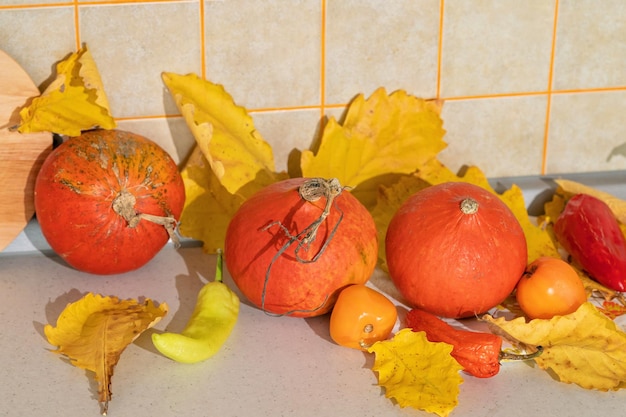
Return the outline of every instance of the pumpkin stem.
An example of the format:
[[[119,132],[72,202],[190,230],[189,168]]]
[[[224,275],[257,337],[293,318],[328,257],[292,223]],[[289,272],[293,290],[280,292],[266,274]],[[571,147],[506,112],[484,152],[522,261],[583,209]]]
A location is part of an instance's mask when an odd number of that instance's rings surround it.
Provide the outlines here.
[[[470,197],[467,197],[461,201],[460,206],[461,211],[465,214],[474,214],[478,211],[479,205],[477,201]]]
[[[122,190],[112,202],[112,208],[114,212],[125,219],[129,227],[133,228],[137,226],[142,219],[164,226],[171,240],[177,248],[180,246],[180,242],[175,230],[177,224],[176,219],[172,216],[158,216],[145,213],[137,213],[135,210],[136,198],[133,194],[126,190]]]
[[[329,180],[321,178],[313,178],[304,182],[298,189],[299,194],[304,200],[312,202],[319,200],[322,196],[326,196],[326,204],[324,209],[320,216],[306,229],[308,231],[302,240],[301,244],[309,244],[315,240],[319,227],[324,220],[330,213],[330,209],[334,200],[344,189],[337,178],[333,178]]]

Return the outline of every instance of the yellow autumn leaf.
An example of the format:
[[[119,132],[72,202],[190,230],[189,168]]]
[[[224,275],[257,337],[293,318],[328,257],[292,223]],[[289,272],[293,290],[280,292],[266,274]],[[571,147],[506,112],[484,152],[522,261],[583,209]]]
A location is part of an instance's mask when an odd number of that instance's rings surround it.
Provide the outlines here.
[[[501,334],[513,342],[518,341],[526,345],[543,346],[543,353],[534,360],[541,369],[550,370],[564,383],[573,383],[587,389],[595,389],[604,391],[620,389],[626,381],[626,333],[619,329],[614,322],[603,314],[592,303],[586,302],[575,312],[565,316],[556,316],[549,320],[537,319],[527,322],[521,317],[508,321],[503,317],[496,319],[489,316],[484,317],[494,332]]]
[[[385,388],[385,395],[389,398],[394,398],[401,407],[409,406],[418,409],[437,414],[442,417],[446,417],[458,404],[459,385],[464,381],[460,375],[462,368],[455,359],[451,356],[452,346],[445,343],[433,343],[428,341],[424,332],[414,332],[410,329],[406,328],[396,333],[391,340],[377,342],[367,350],[371,353],[375,353],[374,371],[378,372],[378,383]]]
[[[441,106],[439,102],[428,101],[414,97],[401,90],[388,95],[383,88],[379,88],[367,100],[361,95],[357,96],[349,106],[344,122],[340,124],[332,117],[324,129],[319,148],[315,154],[309,150],[303,151],[301,155],[301,168],[303,177],[337,178],[342,185],[354,188],[365,182],[390,173],[408,174],[414,172],[417,166],[435,157],[438,152],[445,148],[443,123],[440,114]]]
[[[232,98],[221,85],[215,84],[201,78],[194,74],[181,75],[164,72],[161,77],[169,90],[203,154],[220,183],[232,194],[244,192],[248,195],[264,186],[277,181],[282,175],[276,173],[272,148],[256,129],[252,118],[243,107],[236,105]]]
[[[82,299],[67,305],[58,318],[55,328],[49,323],[43,328],[49,343],[57,347],[55,352],[66,356],[74,366],[94,372],[98,387],[99,402],[105,415],[111,396],[111,376],[123,350],[145,330],[157,323],[168,311],[167,304],[162,303],[157,307],[149,298],[142,303],[132,299],[122,300],[116,297],[106,297],[88,292]]]
[[[73,136],[81,135],[81,131],[95,128],[112,129],[117,126],[112,116],[101,78],[94,60],[88,48],[85,46],[78,51],[56,65],[56,78],[40,96],[35,98],[29,106],[25,107],[20,111],[21,121],[17,131],[25,133],[46,131]]]
[[[180,233],[184,236],[202,241],[204,250],[209,253],[214,253],[219,248],[223,248],[227,226],[230,220],[244,200],[244,196],[229,193],[220,183],[216,176],[210,168],[208,162],[199,148],[195,147],[181,172],[185,188],[186,196],[185,204],[181,216],[179,228]]]

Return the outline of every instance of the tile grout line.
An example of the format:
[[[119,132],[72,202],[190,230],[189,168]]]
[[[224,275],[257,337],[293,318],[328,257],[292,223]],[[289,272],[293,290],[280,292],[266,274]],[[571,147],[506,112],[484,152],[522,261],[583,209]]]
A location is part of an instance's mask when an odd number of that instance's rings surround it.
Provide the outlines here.
[[[200,49],[201,75],[200,73],[202,79],[205,80],[207,79],[206,57],[206,51],[205,28],[205,7],[204,0],[199,0],[199,11],[200,17],[199,21],[200,27]]]
[[[590,94],[600,92],[622,92],[626,91],[626,86],[618,87],[596,88],[588,89],[578,89],[560,90],[529,92],[511,93],[477,96],[464,96],[441,98],[445,101],[468,101],[477,100],[500,99],[546,95],[550,94],[552,96],[566,94]],[[250,113],[263,113],[293,111],[319,109],[321,105],[304,105],[300,106],[280,107],[270,107],[252,108],[246,110]],[[116,118],[116,120],[136,120],[175,117],[181,117],[181,114],[170,114],[168,115],[152,115],[125,117]],[[333,104],[324,105],[324,109],[338,109],[345,108],[350,103],[337,103]]]
[[[549,133],[551,117],[551,107],[553,91],[554,66],[556,42],[559,7],[559,0],[555,0],[554,17],[551,46],[548,78],[546,112],[546,116],[544,126],[544,134],[542,152],[541,170],[540,174],[545,176],[547,169],[548,146],[549,138]]]
[[[436,95],[436,99],[441,99],[441,77],[442,63],[443,41],[443,34],[444,16],[445,0],[440,0],[439,21],[439,26],[438,49],[437,62]]]
[[[81,44],[80,24],[79,15],[79,7],[78,0],[73,0],[74,18],[75,40],[76,41],[75,48],[76,46],[76,51],[80,50]]]
[[[320,33],[320,104],[319,108],[320,112],[320,136],[324,129],[324,118],[326,109],[325,105],[326,95],[326,71],[325,73],[326,65],[326,0],[321,0]]]

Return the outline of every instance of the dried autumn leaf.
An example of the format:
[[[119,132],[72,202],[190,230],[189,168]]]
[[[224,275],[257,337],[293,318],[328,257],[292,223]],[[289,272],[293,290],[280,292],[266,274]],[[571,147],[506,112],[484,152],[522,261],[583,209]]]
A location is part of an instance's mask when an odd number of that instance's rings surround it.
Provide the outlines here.
[[[446,417],[458,404],[459,385],[464,381],[460,375],[462,368],[450,354],[453,346],[445,343],[433,343],[428,341],[424,332],[414,332],[410,329],[406,328],[396,333],[391,340],[377,342],[369,348],[368,352],[375,353],[375,361],[372,369],[378,372],[378,383],[385,388],[385,395],[389,398],[394,398],[401,407],[409,406]]]
[[[202,241],[204,250],[209,253],[214,253],[219,248],[223,248],[227,226],[230,220],[244,200],[241,195],[229,193],[221,184],[209,166],[208,162],[199,148],[195,147],[181,172],[185,187],[186,197],[184,208],[181,216],[179,230],[182,235]]]
[[[94,60],[89,50],[85,46],[78,51],[56,65],[57,74],[55,79],[42,94],[34,99],[31,104],[20,111],[22,121],[17,130],[24,133],[47,131],[72,136],[80,135],[81,131],[99,127],[105,129],[112,129],[117,126],[112,116],[101,78]]]
[[[49,324],[45,326],[44,331],[49,343],[58,347],[54,352],[67,356],[74,366],[94,372],[98,387],[99,401],[102,405],[105,415],[112,395],[110,387],[114,368],[118,361],[123,350],[145,330],[157,323],[168,311],[167,304],[163,303],[157,306],[147,298],[143,304],[131,299],[125,300],[88,293],[82,299],[67,305],[57,320],[56,328]]]
[[[563,316],[556,316],[550,320],[536,319],[527,323],[522,316],[508,322],[504,317],[496,319],[489,316],[484,317],[494,332],[501,334],[513,342],[518,341],[526,345],[543,346],[543,353],[534,359],[539,367],[545,370],[550,369],[557,375],[561,382],[576,384],[584,388],[606,391],[619,389],[626,380],[626,334],[618,328],[614,322],[603,314],[592,303],[586,302],[576,312]]]
[[[194,74],[181,75],[164,72],[161,77],[168,88],[202,152],[222,185],[232,194],[245,192],[247,195],[284,177],[276,173],[272,148],[255,128],[253,120],[244,108],[237,105],[222,86],[202,79]]]
[[[369,180],[392,173],[408,174],[414,172],[417,166],[434,157],[445,147],[443,123],[440,115],[441,103],[419,99],[400,90],[388,95],[383,88],[379,88],[367,100],[361,95],[357,96],[349,106],[344,122],[340,125],[334,118],[330,119],[324,130],[320,145],[316,154],[309,150],[301,152],[301,169],[304,177],[338,178],[341,184],[354,188]]]

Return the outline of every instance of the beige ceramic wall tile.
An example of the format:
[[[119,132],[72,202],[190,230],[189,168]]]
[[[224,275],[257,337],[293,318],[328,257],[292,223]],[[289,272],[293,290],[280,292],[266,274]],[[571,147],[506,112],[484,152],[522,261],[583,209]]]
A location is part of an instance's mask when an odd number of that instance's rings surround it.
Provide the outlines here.
[[[623,121],[626,113],[626,91],[620,91],[610,92],[578,94],[558,94],[553,96],[549,134],[547,158],[547,173],[559,173],[582,172],[626,169],[626,157],[622,155],[611,156],[612,152],[621,146],[622,153],[626,153],[626,126]]]
[[[414,95],[430,98],[436,96],[438,40],[439,32],[439,0],[433,0],[365,0],[328,0],[326,15],[326,104],[348,103],[357,94],[362,93],[368,96],[379,87],[385,87],[389,93],[398,89],[403,89]]]
[[[547,101],[546,95],[535,96],[451,101],[444,103],[442,115],[446,132],[444,139],[449,146],[440,153],[440,160],[455,172],[464,165],[476,165],[489,177],[496,177],[526,175],[538,175],[541,171],[542,153]]]
[[[144,136],[160,145],[174,160],[179,165],[186,160],[195,145],[195,140],[182,117],[173,117],[171,118],[139,119],[135,120],[125,120],[118,122],[117,129],[129,131]]]
[[[64,58],[70,53],[75,51],[75,37],[73,7],[48,7],[46,8],[6,10],[0,10],[0,48],[14,58],[25,70],[39,87],[43,85],[49,78],[55,74],[55,64]]]
[[[233,0],[229,1],[209,1],[205,2],[206,53],[207,79],[223,85],[237,103],[251,109],[319,105],[320,99],[320,38],[321,0],[286,1],[282,0]]]
[[[555,6],[555,0],[451,0],[445,2],[441,79],[441,97],[450,97],[545,91],[548,87],[550,58]]]
[[[288,163],[295,167],[299,170],[300,159],[298,151],[309,149],[317,136],[319,128],[320,118],[320,110],[290,110],[288,111],[262,112],[252,114],[255,124],[255,128],[272,147],[274,153],[275,165],[277,171],[288,171]]]
[[[624,71],[624,62],[626,62],[626,3],[622,0],[603,0],[599,2],[595,0],[561,0],[559,4],[554,70],[554,89],[578,89],[604,87],[626,86],[626,71]]]
[[[126,4],[100,6],[83,6],[79,8],[80,18],[81,41],[89,46],[100,71],[114,117],[129,117],[178,113],[175,106],[161,79],[161,73],[165,71],[183,74],[200,71],[200,53],[199,6],[197,2],[156,3]]]

